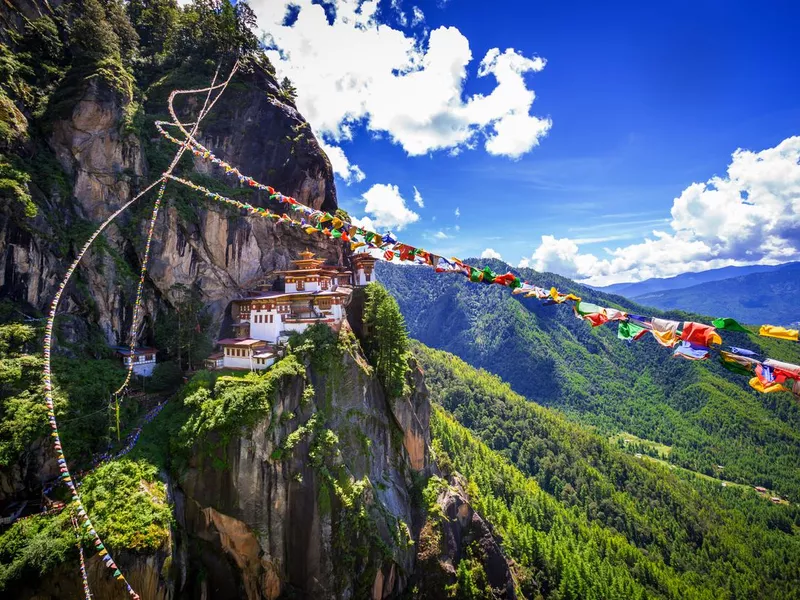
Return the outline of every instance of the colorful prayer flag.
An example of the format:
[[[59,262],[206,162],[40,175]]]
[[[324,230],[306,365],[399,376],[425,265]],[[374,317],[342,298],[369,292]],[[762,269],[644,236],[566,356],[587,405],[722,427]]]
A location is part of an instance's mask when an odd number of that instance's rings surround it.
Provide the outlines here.
[[[720,337],[716,332],[714,327],[694,322],[684,322],[681,335],[681,339],[700,346],[708,347],[714,344],[721,345],[722,341]]]
[[[793,341],[797,341],[800,337],[800,333],[798,330],[788,329],[783,327],[768,325],[761,325],[759,332],[759,336],[771,337]]]
[[[676,347],[673,353],[673,356],[684,358],[690,360],[704,360],[708,358],[709,352],[708,348],[685,341],[682,341],[679,346]]]

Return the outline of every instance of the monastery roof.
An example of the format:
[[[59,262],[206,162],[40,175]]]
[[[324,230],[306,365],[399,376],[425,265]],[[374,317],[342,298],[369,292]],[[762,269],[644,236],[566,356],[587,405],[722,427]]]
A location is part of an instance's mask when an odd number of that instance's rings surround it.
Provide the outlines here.
[[[274,299],[286,297],[288,298],[295,297],[307,297],[311,296],[316,297],[323,297],[328,296],[332,297],[337,296],[345,296],[349,292],[334,290],[321,290],[319,291],[308,291],[286,292],[267,292],[259,293],[256,295],[235,299],[234,302],[238,302],[254,300]]]
[[[215,352],[210,355],[205,359],[208,360],[216,360],[223,359],[224,357],[224,353],[222,352]]]
[[[262,340],[260,340],[249,338],[226,338],[218,341],[218,344],[224,346],[237,346],[248,347],[256,345],[261,345],[267,343]]]
[[[253,354],[254,359],[255,358],[267,358],[274,357],[276,356],[274,352],[266,351],[263,352],[257,352]]]
[[[333,275],[351,274],[351,272],[342,267],[331,265],[320,265],[315,267],[302,269],[292,269],[280,271],[274,271],[273,274],[284,274],[282,275],[293,274],[304,275],[308,276],[323,273]]]
[[[134,349],[133,354],[135,355],[156,353],[158,351],[154,348],[146,347],[138,347]],[[126,356],[131,355],[131,350],[129,346],[116,346],[112,347],[117,353]]]

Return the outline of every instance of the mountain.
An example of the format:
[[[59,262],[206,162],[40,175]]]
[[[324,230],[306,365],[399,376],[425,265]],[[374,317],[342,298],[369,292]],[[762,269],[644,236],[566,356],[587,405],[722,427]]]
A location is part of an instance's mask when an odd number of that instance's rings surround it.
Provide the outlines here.
[[[652,278],[638,282],[613,284],[608,286],[595,287],[600,291],[622,295],[629,298],[637,299],[646,294],[686,288],[705,283],[757,273],[771,272],[796,263],[787,263],[787,265],[770,266],[766,265],[740,266],[732,266],[698,272],[686,273],[667,278]]]
[[[575,318],[569,306],[543,306],[538,300],[512,296],[506,287],[470,283],[461,275],[435,273],[431,268],[378,263],[377,277],[397,299],[412,336],[428,346],[450,352],[472,365],[502,377],[518,393],[539,404],[557,408],[574,419],[609,435],[624,433],[628,440],[646,440],[645,445],[669,456],[670,463],[709,475],[716,475],[721,464],[727,480],[774,489],[796,501],[800,500],[800,474],[795,467],[800,459],[800,406],[791,394],[759,394],[747,386],[747,378],[732,374],[712,360],[700,363],[674,358],[650,336],[629,345],[618,339],[614,325],[592,328],[585,322]],[[640,314],[708,322],[708,317],[677,311],[649,309],[624,298],[591,289],[557,275],[519,269],[520,276],[534,284],[574,292],[586,300]],[[800,363],[798,344],[726,332],[725,341],[789,362]],[[507,264],[494,260],[473,262],[502,273],[511,268]]]
[[[800,295],[800,263],[791,263],[773,268],[769,271],[748,274],[683,288],[639,294],[635,297],[636,301],[663,309],[677,308],[710,315],[733,317],[743,323],[781,325],[785,326],[800,323],[800,313],[796,300]],[[618,292],[626,296],[626,291]]]
[[[496,526],[506,554],[516,564],[516,579],[525,598],[621,599],[626,598],[787,598],[795,595],[798,563],[800,511],[797,506],[774,505],[749,488],[702,477],[648,457],[639,458],[565,418],[557,411],[540,407],[515,393],[496,376],[477,370],[455,356],[417,344],[413,351],[423,370],[434,407],[431,424],[434,453],[442,470],[461,473],[474,506]]]

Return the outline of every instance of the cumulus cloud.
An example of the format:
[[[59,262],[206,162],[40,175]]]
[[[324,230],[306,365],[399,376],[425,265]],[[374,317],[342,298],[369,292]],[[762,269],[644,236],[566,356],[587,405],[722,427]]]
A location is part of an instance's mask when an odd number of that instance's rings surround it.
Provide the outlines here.
[[[424,206],[424,203],[423,198],[421,194],[416,187],[415,185],[414,187],[414,195],[413,199],[416,204],[421,208],[425,207]]]
[[[457,206],[454,212],[454,213],[457,218],[460,217],[460,208],[458,207]]]
[[[336,146],[329,144],[320,137],[319,142],[321,147],[328,157],[331,163],[334,173],[342,178],[348,184],[354,181],[359,182],[365,180],[365,174],[357,165],[351,164],[341,147]]]
[[[543,70],[545,59],[526,57],[514,50],[493,48],[482,59],[475,74],[479,77],[493,77],[496,83],[490,93],[467,96],[462,92],[473,57],[468,39],[456,27],[440,27],[425,35],[400,31],[377,21],[378,0],[332,0],[329,21],[324,7],[309,0],[252,0],[251,5],[257,14],[271,60],[281,76],[289,76],[298,91],[297,104],[318,135],[327,140],[329,149],[338,141],[351,138],[355,127],[362,124],[372,133],[383,134],[411,155],[422,155],[436,150],[457,151],[476,147],[481,141],[488,153],[516,158],[534,148],[551,127],[551,120],[530,114],[535,95],[525,82],[525,75]],[[289,26],[283,22],[290,4],[296,17]],[[412,24],[419,24],[425,16],[414,6]]]
[[[480,258],[487,259],[501,259],[501,255],[492,248],[487,248],[481,253]]]
[[[543,236],[541,243],[527,261],[534,269],[553,271],[596,284],[671,276],[684,272],[734,265],[759,264],[774,264],[800,259],[800,135],[783,141],[775,147],[757,152],[740,149],[734,152],[725,177],[715,176],[704,183],[692,183],[673,201],[669,231],[654,230],[643,242],[606,250],[606,258],[580,252],[576,242],[567,238],[558,239],[553,236]]]
[[[370,226],[368,228],[374,230],[385,228],[401,230],[406,226],[419,220],[419,215],[408,208],[405,200],[400,193],[398,186],[389,184],[375,184],[362,195],[365,206],[364,210],[368,216],[363,219],[358,220],[362,227],[368,227],[363,221],[368,220]]]

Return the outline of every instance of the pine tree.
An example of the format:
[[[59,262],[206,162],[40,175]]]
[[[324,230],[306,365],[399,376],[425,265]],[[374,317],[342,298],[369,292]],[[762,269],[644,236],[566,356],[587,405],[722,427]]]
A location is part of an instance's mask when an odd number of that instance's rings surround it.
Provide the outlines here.
[[[405,322],[396,302],[379,283],[371,283],[366,289],[367,300],[364,312],[364,323],[367,336],[365,349],[368,357],[375,367],[378,379],[382,383],[387,394],[391,397],[401,396],[405,390],[405,378],[408,367],[408,355],[409,345]]]

